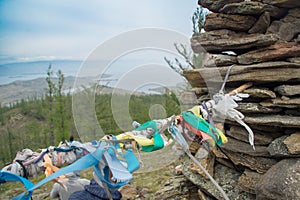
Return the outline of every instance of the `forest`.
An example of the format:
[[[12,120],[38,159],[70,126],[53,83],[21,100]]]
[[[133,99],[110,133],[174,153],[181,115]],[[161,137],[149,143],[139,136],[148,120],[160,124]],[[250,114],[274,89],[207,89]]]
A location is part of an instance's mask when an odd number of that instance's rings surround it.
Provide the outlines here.
[[[38,99],[22,100],[9,107],[5,106],[0,108],[0,167],[4,166],[13,160],[17,152],[29,147],[32,151],[40,152],[42,148],[50,146],[56,146],[62,141],[68,140],[72,134],[75,139],[80,141],[80,133],[77,132],[72,113],[72,93],[65,94],[62,92],[64,76],[61,71],[56,72],[57,82],[51,81],[54,76],[50,66],[45,80],[48,84],[48,88],[45,88],[45,97]],[[129,99],[128,109],[131,119],[141,122],[150,121],[149,110],[152,106],[157,104],[164,107],[167,117],[180,112],[180,108],[179,103],[176,97],[173,93],[157,94],[121,94],[113,94],[113,97],[119,101]],[[123,131],[117,124],[113,115],[111,106],[112,94],[108,93],[104,94],[100,91],[95,94],[95,112],[99,123],[105,135],[106,134],[118,134]],[[83,92],[89,92],[90,88],[85,88]],[[119,118],[126,117],[121,112]],[[98,140],[101,138],[94,138],[93,139]]]

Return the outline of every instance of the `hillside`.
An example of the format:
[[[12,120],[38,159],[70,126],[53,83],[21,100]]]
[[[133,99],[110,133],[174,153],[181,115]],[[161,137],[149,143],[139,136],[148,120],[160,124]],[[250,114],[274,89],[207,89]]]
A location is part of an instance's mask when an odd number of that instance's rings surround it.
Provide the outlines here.
[[[22,81],[16,81],[8,84],[2,85],[0,85],[0,96],[1,106],[5,106],[23,99],[25,100],[29,99],[38,99],[44,96],[46,92],[46,88],[48,88],[47,83],[44,78],[37,78],[37,79]],[[69,77],[65,77],[63,90],[67,93],[70,92],[73,87],[74,82],[76,78],[72,76],[67,76]],[[77,78],[77,81],[83,85],[87,85],[91,84],[95,82],[95,78],[91,77],[80,77],[82,78]],[[53,78],[53,82],[57,82],[57,78]]]
[[[41,148],[48,147],[51,143],[51,130],[53,131],[55,139],[55,145],[73,135],[78,139],[80,139],[76,130],[72,113],[72,95],[63,96],[63,104],[61,104],[58,97],[55,97],[53,104],[53,110],[49,110],[49,99],[37,99],[28,102],[22,101],[11,108],[3,107],[0,110],[0,167],[11,161],[14,157],[17,151],[20,151],[25,148],[29,148],[35,151]],[[122,101],[123,100],[130,99],[128,108],[122,108],[128,110],[133,120],[137,120],[142,122],[150,120],[149,111],[152,105],[162,104],[165,108],[168,116],[179,112],[178,102],[175,101],[172,96],[162,95],[130,95],[121,89],[119,94],[114,94],[115,97]],[[95,94],[95,109],[98,121],[100,125],[105,133],[114,133],[114,134],[122,132],[121,128],[115,122],[111,107],[111,99],[112,97],[110,89],[105,88],[106,94]],[[127,118],[127,116],[120,115],[119,118]],[[62,112],[61,105],[64,107]]]
[[[172,199],[175,195],[167,192],[165,193],[163,189],[174,186],[179,190],[175,193],[176,197],[181,199],[186,198],[193,199],[196,193],[196,190],[194,190],[194,194],[189,192],[188,187],[196,189],[191,183],[187,183],[187,185],[182,185],[185,183],[182,175],[176,176],[175,177],[174,168],[180,161],[176,160],[169,165],[159,169],[148,172],[137,172],[133,174],[133,182],[123,187],[121,190],[123,197],[122,199],[133,200],[149,200],[156,199],[158,200],[164,197],[170,196]],[[24,191],[23,186],[18,183],[7,183],[0,186],[0,200],[7,200],[12,198],[16,195]],[[32,199],[35,200],[50,200],[49,194],[53,186],[53,182],[49,182],[36,190],[33,194]],[[93,171],[90,167],[89,169],[81,171],[81,177],[91,180]],[[36,183],[45,177],[44,173],[39,176],[31,179],[32,183]],[[153,162],[154,167],[156,163],[160,161],[156,159],[152,159]],[[149,160],[153,156],[148,156]]]
[[[39,152],[44,148],[49,146],[49,119],[47,116],[49,112],[47,107],[48,103],[47,100],[36,100],[28,102],[23,101],[10,108],[5,107],[0,109],[1,113],[0,139],[0,168],[12,161],[17,151],[20,151],[25,148],[29,148],[34,151]],[[142,158],[146,166],[134,174],[134,182],[124,187],[123,195],[128,199],[153,199],[156,195],[154,194],[163,188],[165,184],[170,184],[170,181],[174,175],[173,169],[175,168],[173,161],[162,166],[161,159],[165,160],[170,155],[157,152],[142,154]],[[171,96],[161,95],[132,95],[131,97],[129,110],[133,119],[138,120],[142,122],[150,119],[148,113],[149,109],[152,105],[163,104],[166,108],[168,115],[180,112]],[[106,133],[120,133],[121,131],[113,120],[113,116],[110,107],[110,94],[96,94],[96,111],[99,122],[102,127],[107,127]],[[10,183],[3,185],[0,190],[0,199],[7,199],[24,190],[20,184]],[[71,115],[70,104],[71,96],[65,96],[66,110],[69,114],[65,114],[65,120],[68,132],[67,135],[69,137],[71,133],[75,135],[77,140],[80,140],[76,134],[75,126]],[[49,199],[48,195],[53,183],[49,183],[34,192],[33,199]],[[56,146],[60,140],[59,121],[55,123],[55,135],[57,139]],[[80,174],[84,177],[91,179],[91,169],[85,171]],[[45,176],[43,175],[29,179],[35,183],[42,179]],[[119,98],[127,97],[128,94],[119,94]],[[183,177],[179,177],[179,182],[184,181]],[[189,195],[186,191],[181,194],[186,196]],[[163,154],[166,157],[156,157]],[[55,114],[59,117],[59,112]]]

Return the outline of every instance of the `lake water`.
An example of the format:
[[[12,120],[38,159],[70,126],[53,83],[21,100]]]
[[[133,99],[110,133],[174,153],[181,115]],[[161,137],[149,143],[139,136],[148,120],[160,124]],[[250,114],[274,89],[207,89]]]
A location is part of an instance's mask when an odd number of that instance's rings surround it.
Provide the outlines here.
[[[29,62],[25,62],[5,64],[0,65],[0,85],[8,84],[17,80],[30,80],[42,77],[46,77],[47,75],[47,71],[50,64],[52,65],[52,69],[55,74],[58,70],[61,70],[65,76],[76,76],[77,72],[80,68],[82,61],[66,61],[62,60],[62,61],[57,60],[55,61],[43,61]]]
[[[65,76],[65,77],[70,76],[76,77],[78,73],[82,76],[89,77],[95,77],[99,84],[122,89],[151,93],[155,93],[153,89],[160,87],[171,87],[173,88],[185,82],[182,77],[177,74],[171,69],[166,64],[159,54],[159,59],[148,59],[141,56],[136,56],[141,59],[133,59],[121,58],[107,66],[107,63],[99,62],[87,62],[92,65],[88,65],[82,61],[74,60],[63,60],[45,61],[25,62],[5,64],[0,65],[0,85],[8,84],[18,80],[32,80],[38,78],[42,78],[47,76],[47,71],[50,63],[55,74],[60,69]],[[82,73],[82,64],[84,69],[89,66],[86,71],[88,75]],[[52,75],[56,77],[56,74]],[[104,74],[101,77],[100,74]]]

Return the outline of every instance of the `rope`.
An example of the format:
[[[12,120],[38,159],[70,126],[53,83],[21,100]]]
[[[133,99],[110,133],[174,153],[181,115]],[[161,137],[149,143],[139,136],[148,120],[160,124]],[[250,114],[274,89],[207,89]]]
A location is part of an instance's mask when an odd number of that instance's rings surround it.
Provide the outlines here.
[[[224,191],[211,175],[208,172],[201,164],[191,153],[189,150],[189,149],[188,145],[186,141],[180,133],[179,135],[179,132],[177,128],[172,124],[169,129],[170,134],[172,135],[176,142],[180,144],[185,153],[190,157],[195,164],[199,166],[199,167],[207,176],[213,184],[219,191],[224,198],[226,200],[230,200]]]
[[[194,163],[198,165],[199,167],[205,174],[210,180],[213,184],[219,191],[224,198],[226,200],[230,200],[224,191],[220,186],[215,180],[208,172],[195,157],[188,151],[186,151],[186,154],[192,159]]]
[[[224,94],[224,91],[225,85],[228,79],[231,69],[234,65],[231,65],[228,69],[225,76],[222,86],[219,92],[220,94]]]
[[[202,105],[203,109],[207,112],[207,119],[210,124],[214,126],[214,122],[212,118],[211,114],[207,106],[205,101],[203,101]]]
[[[113,139],[104,139],[99,140],[99,144],[94,145],[98,147],[95,152],[91,153],[77,161],[69,166],[62,169],[41,181],[27,190],[31,194],[33,190],[39,187],[49,181],[59,176],[64,174],[69,171],[76,171],[84,169],[94,165],[94,170],[99,177],[103,178],[98,165],[103,155],[110,149],[114,152],[114,155],[118,155],[118,153],[122,152],[119,143],[125,144],[127,142],[134,141],[131,139],[117,140],[115,136]],[[190,152],[189,147],[186,140],[173,123],[169,126],[169,131],[173,137],[182,147],[184,151],[191,159],[204,173],[208,177],[212,183],[219,191],[225,200],[229,200],[229,199],[225,192],[215,180],[201,164]],[[86,148],[72,146],[68,148],[61,148],[55,147],[49,148],[42,152],[35,161],[35,163],[39,162],[48,152],[57,151],[59,157],[57,162],[60,163],[60,159],[59,152],[69,152],[76,149],[84,149]],[[211,101],[204,102],[199,108],[207,112],[208,123],[203,119],[208,125],[207,129],[211,130],[214,137],[218,131],[214,131],[212,116],[210,115],[209,110],[212,105],[208,106]],[[224,88],[229,75],[231,68],[235,65],[231,65],[228,69],[221,88],[219,92],[223,93]],[[245,127],[248,131],[250,133],[248,129],[252,132],[250,128],[245,124],[239,116],[234,115],[233,118],[239,123]],[[103,184],[105,190],[110,199],[112,199],[108,188],[111,185],[101,180]],[[249,135],[249,140],[253,141],[253,133]],[[151,122],[146,125],[154,129],[156,128],[152,126]],[[140,154],[138,150],[137,151],[140,163],[143,165],[140,159]],[[101,141],[105,141],[106,146],[105,144],[100,145]],[[23,193],[17,197],[22,196],[26,194]],[[174,119],[170,121],[170,123],[175,120],[175,116]],[[126,184],[128,183],[124,181],[120,181]],[[182,120],[183,126],[185,120]],[[249,142],[252,146],[253,142]],[[24,174],[26,174],[26,170],[25,172],[23,168]],[[138,128],[141,129],[142,125]]]
[[[254,140],[254,134],[250,127],[242,120],[244,118],[243,114],[233,108],[232,108],[226,112],[225,115],[233,119],[241,125],[248,131],[249,135],[248,137],[250,145],[252,146],[255,151]],[[214,98],[215,104],[217,104],[223,98],[220,98],[220,95],[224,96],[224,91],[225,85],[227,81],[231,70],[234,65],[231,65],[228,69],[225,76],[222,86],[219,92],[219,95],[215,95]],[[229,95],[237,95],[240,89],[241,90],[242,90],[252,86],[252,83],[247,83],[243,85],[229,93]],[[241,99],[242,99],[242,95],[241,97],[237,97]],[[202,104],[205,105],[207,104]]]
[[[23,177],[28,179],[28,173],[24,165],[21,160],[16,160],[16,161],[21,167],[23,171]]]

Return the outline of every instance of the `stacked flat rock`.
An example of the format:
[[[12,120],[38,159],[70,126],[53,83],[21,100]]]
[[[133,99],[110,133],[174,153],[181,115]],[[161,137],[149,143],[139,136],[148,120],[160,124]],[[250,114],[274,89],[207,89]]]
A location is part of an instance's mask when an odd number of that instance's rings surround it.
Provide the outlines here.
[[[248,134],[246,130],[233,121],[226,120],[224,126],[225,132],[228,138],[228,143],[223,145],[220,150],[216,149],[208,162],[215,162],[214,170],[210,170],[228,195],[230,199],[300,199],[300,0],[261,0],[257,1],[229,0],[200,0],[199,5],[208,9],[213,13],[208,14],[203,28],[206,32],[194,34],[191,39],[191,45],[194,53],[201,54],[205,53],[205,61],[200,68],[184,71],[184,75],[191,85],[198,96],[198,101],[201,102],[207,95],[207,88],[214,87],[218,90],[229,67],[233,65],[226,83],[226,90],[229,91],[250,81],[254,85],[243,92],[251,96],[239,103],[238,109],[246,116],[244,120],[252,129],[255,135],[255,150],[248,144]],[[182,173],[208,196],[221,199],[220,194],[214,190],[208,180],[189,165]],[[230,180],[224,178],[229,176]]]

